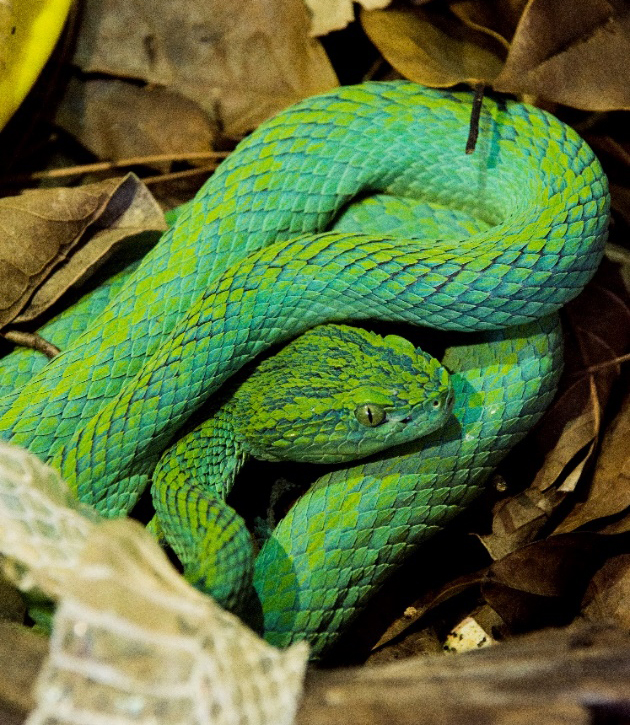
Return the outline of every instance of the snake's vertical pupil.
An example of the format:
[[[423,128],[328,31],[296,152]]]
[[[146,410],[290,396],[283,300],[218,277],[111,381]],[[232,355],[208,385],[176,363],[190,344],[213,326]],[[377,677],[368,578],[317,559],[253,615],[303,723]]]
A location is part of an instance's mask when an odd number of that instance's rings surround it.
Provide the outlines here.
[[[355,410],[355,416],[360,424],[370,427],[373,427],[381,424],[386,419],[385,411],[381,406],[370,404],[365,404],[357,407]]]

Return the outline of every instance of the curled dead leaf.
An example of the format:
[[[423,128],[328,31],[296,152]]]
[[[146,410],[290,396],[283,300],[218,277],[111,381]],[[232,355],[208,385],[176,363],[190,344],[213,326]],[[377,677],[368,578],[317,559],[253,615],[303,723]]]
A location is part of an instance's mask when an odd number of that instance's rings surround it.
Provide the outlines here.
[[[66,289],[84,278],[106,259],[112,248],[125,239],[144,231],[160,231],[166,228],[162,212],[144,185],[132,173],[121,179],[112,179],[75,188],[58,188],[25,191],[21,196],[0,199],[0,225],[5,233],[0,260],[0,325],[5,326],[12,322],[29,320],[46,310]]]
[[[585,110],[630,109],[630,87],[627,82],[627,60],[630,55],[630,6],[622,0],[582,0],[578,3],[568,3],[563,0],[530,0],[525,8],[514,35],[504,68],[492,84],[497,91],[531,95]]]
[[[576,504],[557,528],[556,532],[568,532],[600,519],[616,515],[630,508],[630,452],[627,447],[630,434],[630,396],[626,395],[621,409],[606,430],[589,490],[585,500]],[[627,525],[630,531],[630,520]],[[617,531],[621,530],[618,526]]]
[[[490,607],[484,607],[478,612],[473,613],[460,621],[447,635],[444,645],[444,650],[451,653],[461,653],[473,651],[497,644],[497,640],[492,635],[493,626],[484,622],[485,616],[490,613],[494,614],[494,621],[503,622]]]

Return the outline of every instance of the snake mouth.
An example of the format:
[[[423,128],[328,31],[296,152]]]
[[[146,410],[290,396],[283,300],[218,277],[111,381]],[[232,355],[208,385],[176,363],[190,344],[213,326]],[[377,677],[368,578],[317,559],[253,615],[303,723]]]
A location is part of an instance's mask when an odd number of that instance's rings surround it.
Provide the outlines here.
[[[443,426],[452,413],[454,406],[454,393],[450,389],[448,392],[438,396],[433,400],[427,414],[427,403],[417,406],[395,419],[390,417],[390,422],[394,424],[400,435],[408,436],[409,439],[418,438],[433,432]]]
[[[429,411],[442,419],[448,417],[454,408],[455,396],[451,388],[446,392],[441,394],[432,399]],[[398,419],[397,422],[401,424],[407,424],[416,422],[419,415],[426,412],[428,407],[427,404],[414,407],[407,415]]]

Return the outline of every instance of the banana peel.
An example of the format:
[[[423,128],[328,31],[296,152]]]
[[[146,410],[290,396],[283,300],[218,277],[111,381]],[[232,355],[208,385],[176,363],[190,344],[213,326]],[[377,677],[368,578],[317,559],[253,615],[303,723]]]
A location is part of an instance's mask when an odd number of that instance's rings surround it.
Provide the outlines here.
[[[53,49],[62,29],[73,0],[0,0],[0,129],[4,126],[18,107],[34,83]]]

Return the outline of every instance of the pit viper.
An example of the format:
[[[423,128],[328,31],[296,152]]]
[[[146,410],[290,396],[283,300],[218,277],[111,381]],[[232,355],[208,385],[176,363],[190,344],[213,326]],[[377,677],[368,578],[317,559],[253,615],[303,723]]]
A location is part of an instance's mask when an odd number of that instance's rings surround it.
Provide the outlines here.
[[[464,154],[471,106],[470,93],[426,89],[404,80],[345,87],[299,103],[266,122],[236,148],[84,334],[31,381],[0,399],[0,430],[5,438],[28,448],[55,466],[81,498],[108,517],[130,511],[175,432],[244,365],[269,349],[321,323],[363,321],[400,322],[467,334],[443,354],[442,365],[451,372],[456,407],[442,428],[419,440],[324,474],[289,511],[260,550],[254,565],[254,585],[265,637],[278,646],[306,637],[316,656],[324,652],[405,556],[466,506],[480,492],[489,473],[540,416],[553,396],[561,364],[561,335],[556,311],[583,288],[600,262],[607,229],[609,199],[606,179],[592,151],[574,132],[546,112],[514,101],[484,99],[475,153]],[[415,224],[402,238],[394,236],[383,213],[373,233],[357,232],[354,225],[364,209],[384,198],[418,202],[438,226]]]

